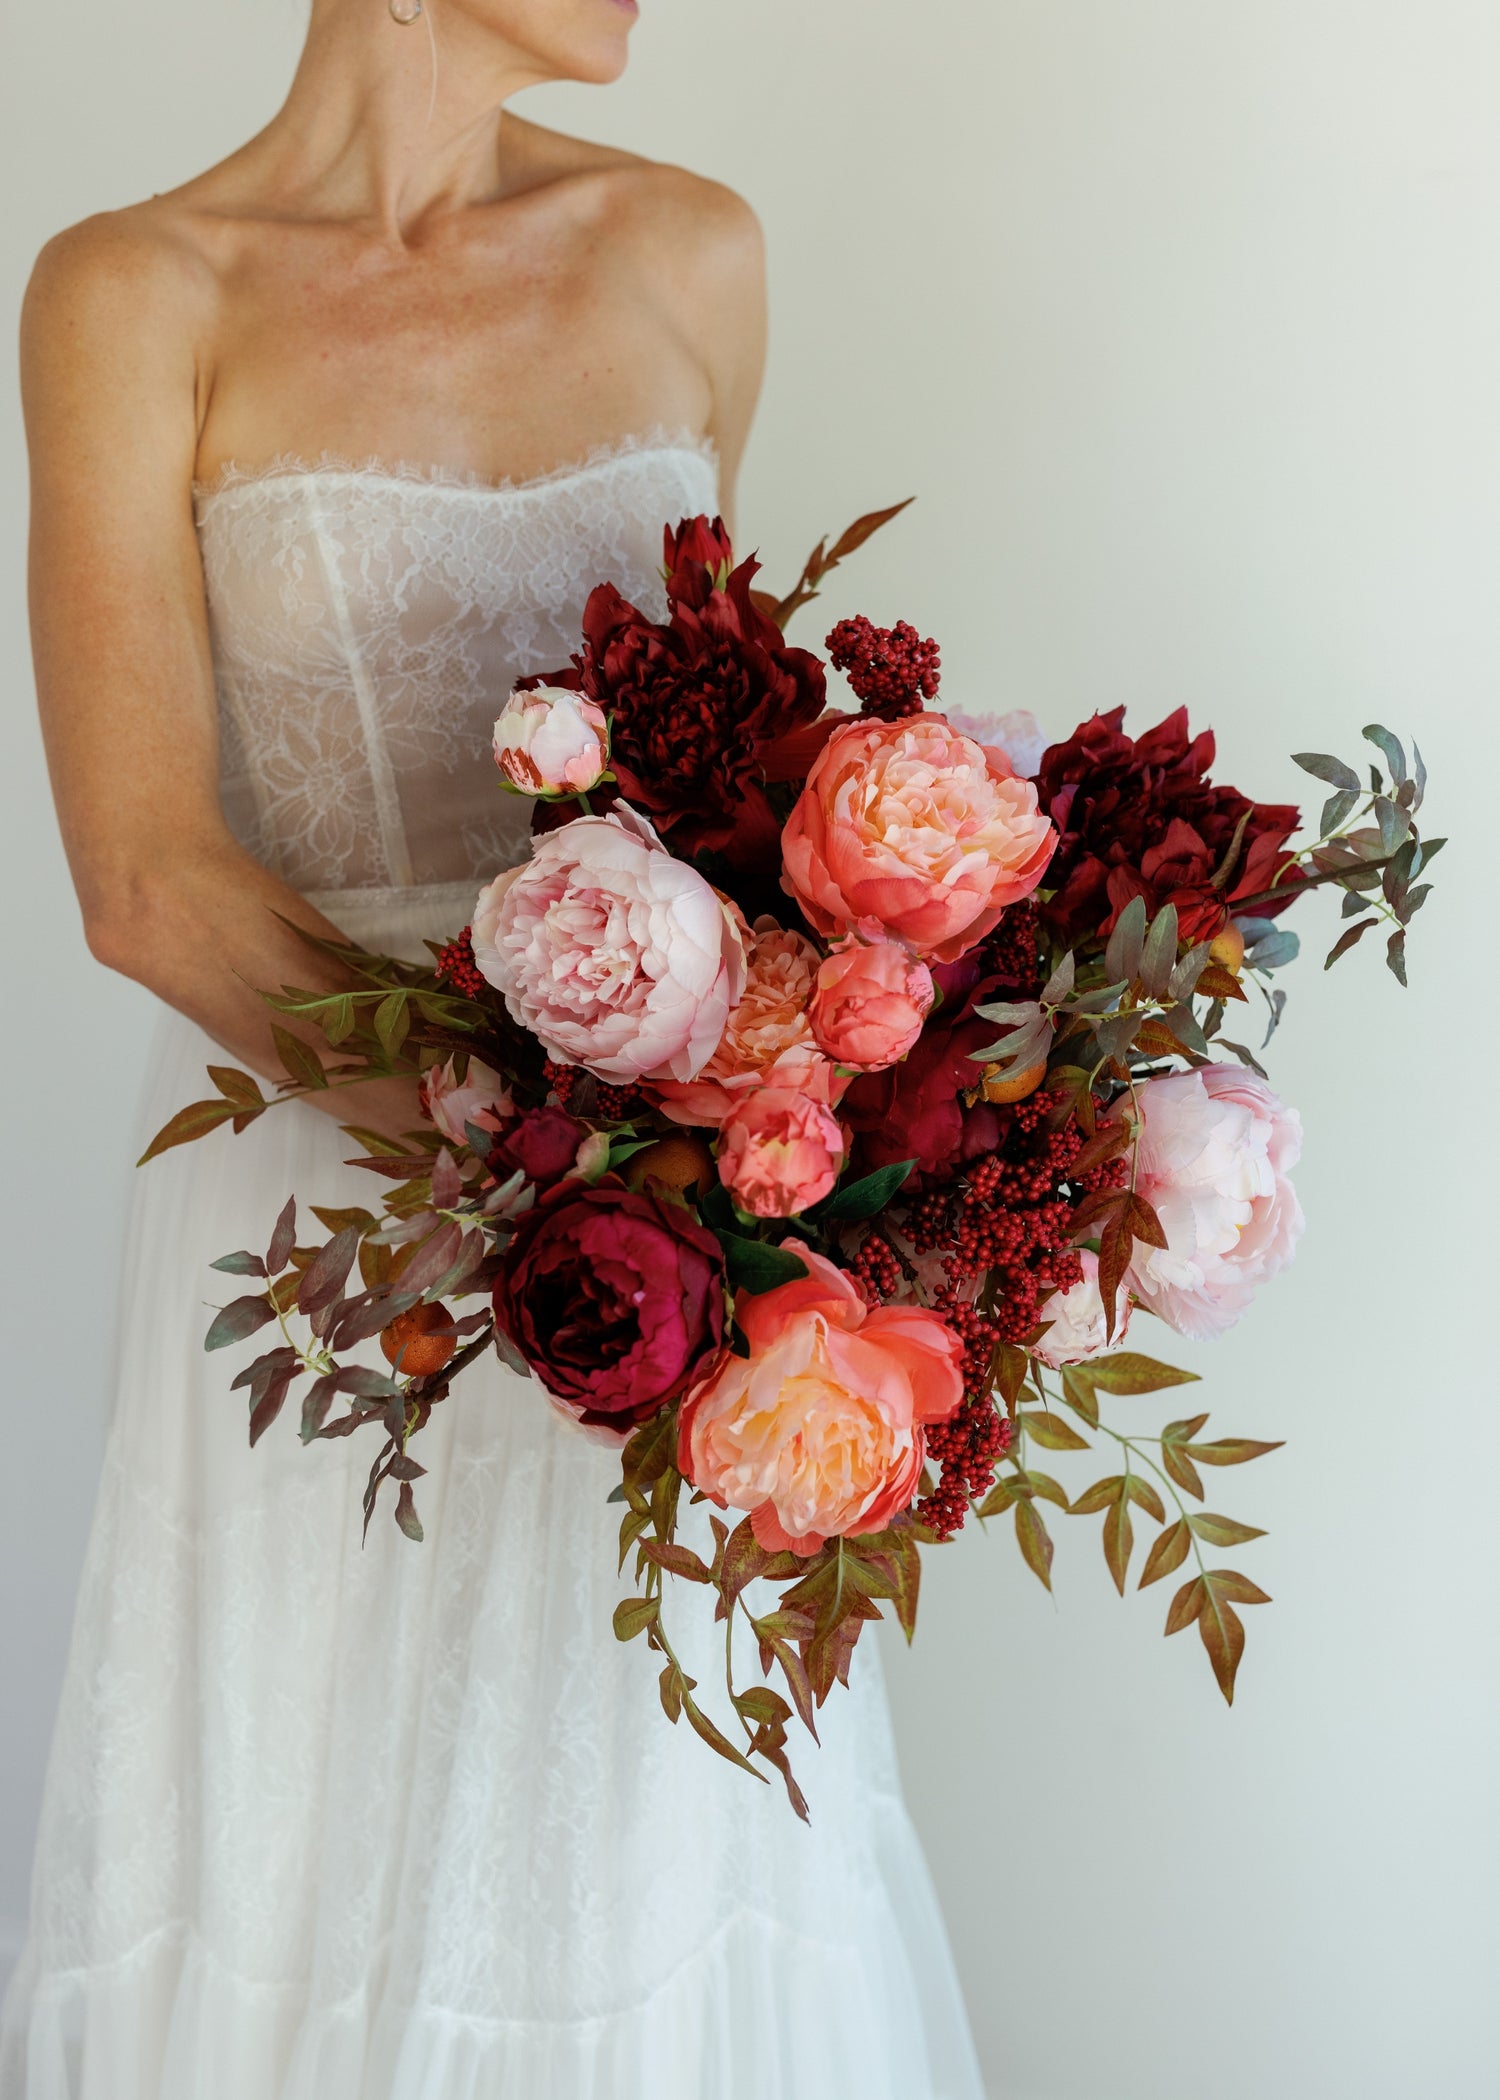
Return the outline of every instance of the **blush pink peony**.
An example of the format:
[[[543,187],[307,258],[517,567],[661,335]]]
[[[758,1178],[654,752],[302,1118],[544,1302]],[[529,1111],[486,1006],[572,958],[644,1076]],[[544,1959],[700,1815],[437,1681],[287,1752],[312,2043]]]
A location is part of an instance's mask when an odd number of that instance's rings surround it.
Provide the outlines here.
[[[514,691],[493,729],[494,757],[506,784],[521,793],[546,798],[579,794],[596,786],[609,765],[609,734],[604,712],[593,702],[570,689],[545,687]]]
[[[962,1343],[939,1314],[914,1306],[868,1309],[848,1276],[831,1262],[794,1243],[809,1275],[757,1296],[741,1295],[736,1314],[750,1351],[748,1359],[727,1353],[681,1405],[678,1464],[684,1475],[716,1504],[751,1512],[756,1536],[768,1550],[814,1554],[828,1537],[880,1531],[914,1499],[925,1458],[924,1424],[948,1417],[962,1400]]]
[[[466,1076],[460,1083],[455,1074],[455,1060],[451,1057],[442,1064],[431,1067],[418,1084],[422,1111],[451,1144],[464,1145],[466,1124],[495,1134],[515,1115],[515,1107],[504,1079],[476,1058],[469,1057]]]
[[[1236,1064],[1214,1064],[1153,1079],[1137,1089],[1142,1121],[1135,1186],[1158,1213],[1168,1244],[1165,1250],[1136,1243],[1127,1280],[1141,1302],[1182,1333],[1196,1340],[1224,1333],[1247,1309],[1260,1283],[1290,1263],[1304,1220],[1289,1174],[1301,1153],[1301,1121],[1258,1076]]]
[[[1081,1256],[1083,1275],[1079,1282],[1066,1291],[1054,1291],[1040,1306],[1038,1319],[1051,1324],[1033,1352],[1053,1369],[1090,1360],[1122,1345],[1128,1328],[1131,1310],[1128,1294],[1122,1293],[1117,1301],[1114,1337],[1107,1335],[1105,1307],[1098,1280],[1099,1257],[1086,1249]]]
[[[834,732],[814,765],[783,833],[784,883],[820,934],[833,935],[871,917],[923,957],[952,962],[991,932],[1007,906],[1030,894],[1039,884],[1057,841],[1052,825],[1039,811],[1035,787],[1015,775],[999,749],[987,749],[957,731],[940,715],[920,714],[890,723],[859,718]]]
[[[500,876],[479,895],[472,919],[475,965],[503,995],[513,1021],[534,1033],[554,1058],[586,1067],[611,1083],[630,1083],[646,1078],[693,1079],[712,1054],[745,984],[745,955],[738,916],[696,870],[667,852],[645,820],[623,806],[607,817],[580,817],[540,838],[529,862]]]
[[[688,1083],[659,1082],[652,1088],[665,1114],[679,1123],[718,1128],[742,1096],[762,1084],[810,1085],[826,1100],[836,1097],[838,1088],[828,1089],[825,1062],[814,1040],[808,1010],[819,966],[819,952],[804,935],[782,929],[770,916],[758,919],[747,943],[747,974],[743,994],[730,1014],[719,1043],[695,1080]]]
[[[813,1035],[819,1047],[834,1063],[856,1070],[881,1070],[901,1060],[915,1044],[936,997],[931,972],[903,943],[878,937],[872,939],[857,933],[839,944],[819,968],[809,1014]]]
[[[758,1217],[777,1218],[795,1216],[831,1193],[848,1152],[847,1136],[827,1100],[831,1067],[822,1062],[821,1068],[801,1068],[796,1085],[761,1084],[739,1097],[720,1129],[718,1168],[720,1180],[741,1210]]]

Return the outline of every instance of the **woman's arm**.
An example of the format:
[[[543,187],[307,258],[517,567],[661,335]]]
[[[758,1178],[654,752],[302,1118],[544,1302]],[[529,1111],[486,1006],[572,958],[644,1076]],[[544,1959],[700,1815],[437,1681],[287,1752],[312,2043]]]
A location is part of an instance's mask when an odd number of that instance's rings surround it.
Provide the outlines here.
[[[51,781],[88,942],[97,959],[153,990],[261,1076],[282,1077],[260,989],[291,983],[332,991],[350,980],[278,922],[276,912],[313,932],[338,937],[333,925],[236,845],[219,810],[216,713],[203,584],[190,496],[204,401],[202,345],[210,340],[218,291],[207,264],[160,231],[122,213],[89,221],[52,241],[38,260],[22,312],[22,381],[32,480],[30,602],[36,679]],[[413,1085],[391,1080],[310,1097],[338,1120],[399,1132],[418,1121]]]

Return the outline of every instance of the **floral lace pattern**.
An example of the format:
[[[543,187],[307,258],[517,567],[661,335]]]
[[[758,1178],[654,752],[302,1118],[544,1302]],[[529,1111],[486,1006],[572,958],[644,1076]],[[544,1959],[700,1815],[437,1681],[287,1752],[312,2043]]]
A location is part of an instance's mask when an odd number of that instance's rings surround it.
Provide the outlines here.
[[[682,515],[715,508],[717,475],[710,446],[660,433],[599,451],[583,462],[525,482],[495,482],[395,463],[281,459],[253,472],[231,467],[195,492],[219,702],[222,800],[231,829],[246,849],[295,888],[343,891],[483,878],[522,856],[528,831],[525,805],[498,793],[488,755],[489,730],[515,678],[560,666],[574,650],[587,593],[604,577],[659,614],[661,527]]]

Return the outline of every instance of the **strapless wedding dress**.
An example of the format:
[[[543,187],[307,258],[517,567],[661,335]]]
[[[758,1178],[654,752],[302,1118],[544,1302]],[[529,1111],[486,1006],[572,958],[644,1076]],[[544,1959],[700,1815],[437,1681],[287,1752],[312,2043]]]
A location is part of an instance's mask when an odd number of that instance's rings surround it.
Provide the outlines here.
[[[538,1388],[495,1363],[470,1370],[422,1436],[424,1544],[408,1543],[382,1508],[362,1548],[360,1494],[371,1455],[358,1438],[301,1447],[290,1411],[253,1453],[227,1356],[204,1356],[205,1306],[226,1294],[207,1261],[237,1246],[262,1247],[285,1194],[336,1205],[371,1197],[332,1121],[298,1104],[153,1163],[137,1181],[127,1243],[118,1391],[45,1794],[29,1941],[0,2018],[0,2100],[976,2100],[981,2088],[939,1912],[901,1799],[874,1643],[798,1758],[813,1824],[664,1719],[650,1656],[615,1642],[615,1457],[563,1427]],[[716,506],[713,460],[697,445],[653,438],[534,483],[494,486],[387,467],[289,462],[197,492],[221,712],[225,807],[239,838],[357,939],[408,954],[466,922],[478,881],[524,854],[526,805],[495,792],[488,729],[513,678],[567,660],[589,588],[604,577],[658,610],[662,523]],[[170,1013],[157,1034],[142,1135],[201,1092],[209,1039]],[[686,1666],[706,1686],[719,1680],[723,1647],[690,1593],[677,1615]]]

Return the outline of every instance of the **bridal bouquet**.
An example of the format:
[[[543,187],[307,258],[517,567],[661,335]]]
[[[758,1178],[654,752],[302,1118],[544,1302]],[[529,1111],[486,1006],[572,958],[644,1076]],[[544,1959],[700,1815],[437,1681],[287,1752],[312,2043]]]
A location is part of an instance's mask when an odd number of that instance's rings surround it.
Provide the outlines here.
[[[1313,839],[1293,845],[1299,813],[1210,781],[1215,744],[1178,712],[1136,739],[1116,709],[1045,748],[1029,716],[982,720],[938,706],[939,650],[909,627],[840,620],[821,658],[784,640],[785,623],[891,510],[818,547],[787,599],[762,594],[717,522],[696,518],[665,534],[666,622],[599,587],[571,665],[514,691],[494,730],[500,789],[534,798],[534,852],[479,891],[468,928],[432,946],[430,967],[316,941],[345,968],[346,989],[269,995],[285,1079],[270,1097],[243,1071],[211,1067],[217,1097],[181,1111],[150,1151],[254,1120],[278,1100],[389,1074],[416,1076],[427,1125],[401,1141],[350,1128],[384,1194],[379,1208],[312,1209],[322,1234],[304,1241],[289,1199],[264,1252],[234,1251],[214,1265],[250,1283],[212,1322],[211,1351],[275,1326],[281,1338],[240,1372],[254,1444],[298,1387],[303,1441],[372,1430],[381,1439],[364,1498],[366,1525],[388,1480],[400,1529],[420,1541],[418,1434],[466,1365],[494,1351],[577,1429],[619,1449],[620,1563],[634,1572],[614,1630],[657,1651],[664,1710],[757,1777],[769,1763],[806,1814],[786,1753],[793,1715],[809,1728],[883,1603],[913,1633],[922,1547],[1004,1516],[1033,1574],[1050,1588],[1050,1512],[1101,1518],[1108,1571],[1123,1595],[1142,1519],[1156,1527],[1138,1584],[1184,1572],[1165,1630],[1197,1627],[1224,1696],[1231,1699],[1256,1583],[1208,1558],[1262,1534],[1204,1507],[1204,1476],[1278,1447],[1208,1434],[1200,1411],[1150,1437],[1110,1425],[1104,1403],[1192,1382],[1134,1346],[1148,1317],[1195,1339],[1223,1334],[1292,1254],[1303,1222],[1291,1182],[1301,1130],[1243,1039],[1258,1001],[1271,1036],[1286,996],[1270,982],[1299,946],[1280,918],[1320,886],[1337,892],[1346,922],[1328,963],[1379,927],[1396,977],[1439,841],[1421,839],[1422,759],[1376,726],[1369,774],[1322,754],[1295,761],[1331,789]],[[719,1621],[748,1620],[760,1676],[728,1683],[720,1726],[673,1652],[667,1604],[698,1588]],[[1112,1452],[1107,1473],[1073,1497],[1044,1464],[1095,1444]],[[707,1503],[712,1552],[678,1536],[683,1500]],[[848,682],[844,707],[829,705],[829,668]]]

